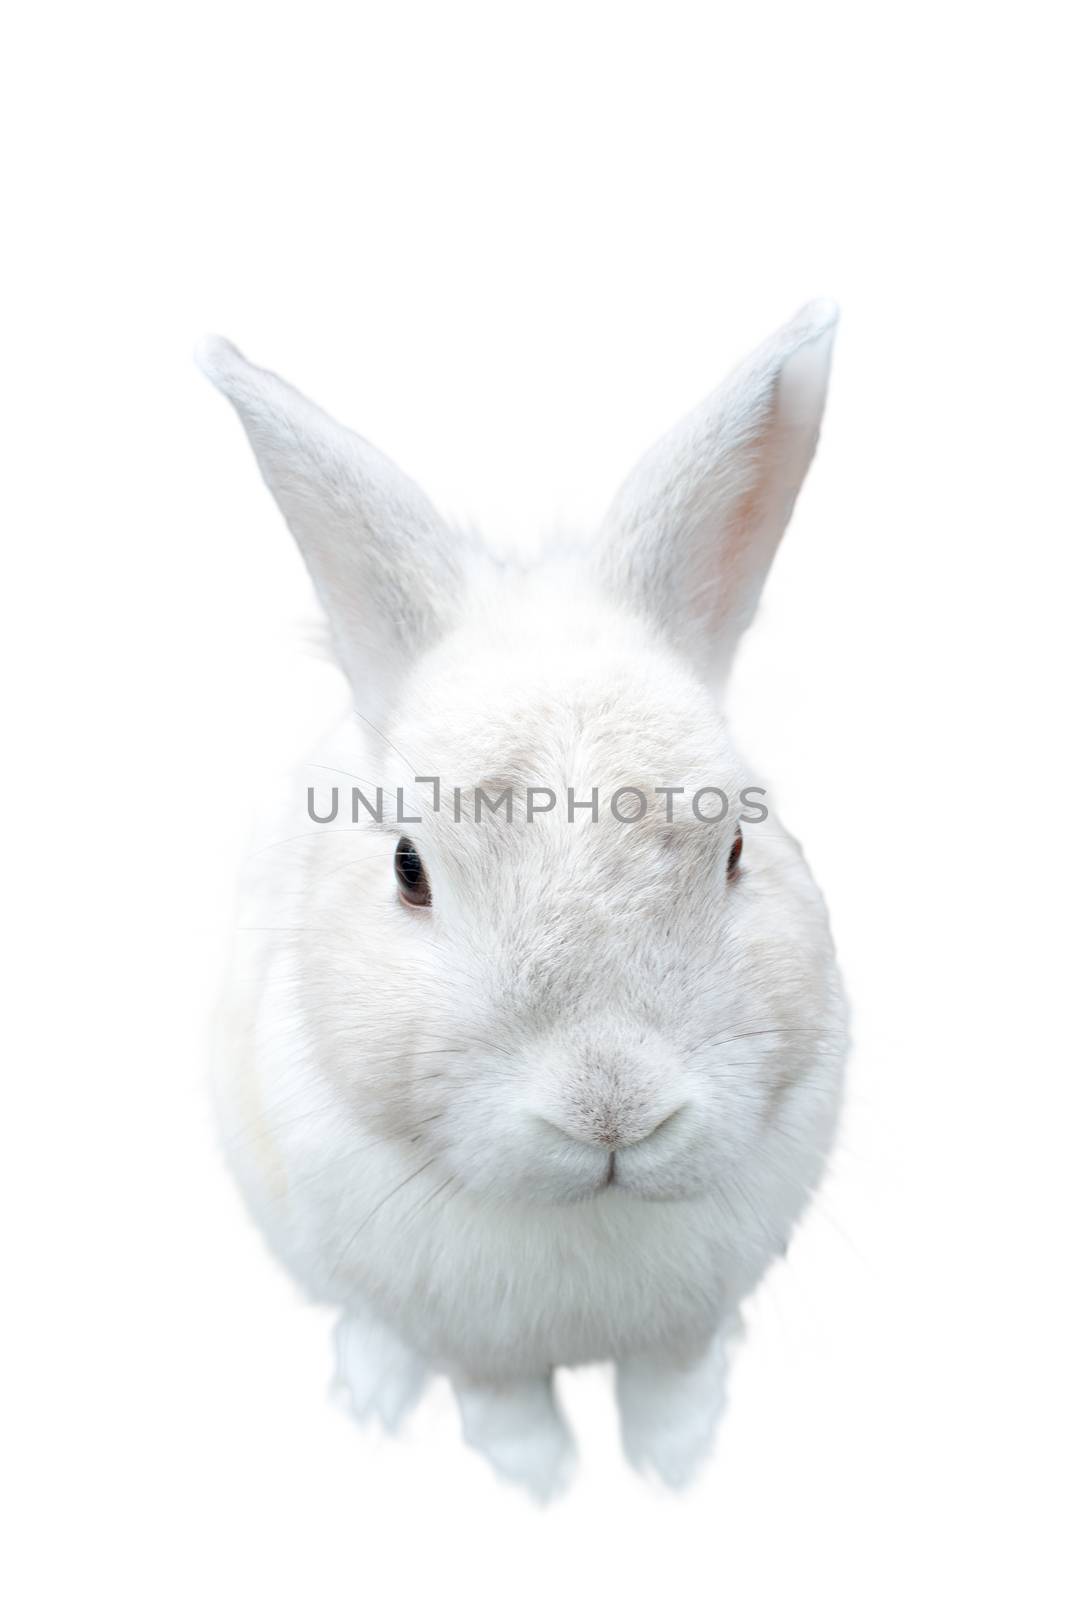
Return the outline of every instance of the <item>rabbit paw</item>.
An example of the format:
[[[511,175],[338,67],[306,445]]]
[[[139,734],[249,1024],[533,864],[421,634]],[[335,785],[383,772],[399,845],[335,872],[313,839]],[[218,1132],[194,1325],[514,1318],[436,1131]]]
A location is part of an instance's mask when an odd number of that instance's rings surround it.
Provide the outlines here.
[[[347,1399],[352,1412],[359,1421],[377,1420],[391,1433],[418,1399],[426,1379],[426,1371],[420,1359],[384,1325],[362,1312],[348,1312],[341,1317],[335,1331],[337,1364],[336,1387]]]
[[[487,1458],[500,1477],[523,1487],[538,1500],[546,1501],[563,1492],[571,1478],[574,1461],[573,1441],[555,1404],[550,1378],[504,1386],[455,1383],[454,1387],[460,1411],[464,1438],[467,1444]]]
[[[694,1478],[710,1452],[725,1403],[726,1352],[724,1339],[719,1338],[694,1362],[673,1365],[667,1360],[651,1357],[630,1358],[617,1364],[616,1389],[625,1455],[638,1472],[651,1472],[671,1488],[681,1488]]]

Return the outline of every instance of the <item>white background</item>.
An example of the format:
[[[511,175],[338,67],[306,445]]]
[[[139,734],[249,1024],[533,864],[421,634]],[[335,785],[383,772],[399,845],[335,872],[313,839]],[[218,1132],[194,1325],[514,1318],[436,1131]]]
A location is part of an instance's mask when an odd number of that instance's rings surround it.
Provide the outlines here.
[[[11,1596],[698,1595],[1062,1595],[1064,1098],[1062,813],[1063,439],[1062,63],[1051,6],[256,4],[25,6],[5,44],[4,555],[7,960],[2,1102],[7,1492],[2,1555]],[[563,1379],[584,1462],[570,1499],[540,1513],[461,1448],[449,1396],[437,1389],[398,1444],[362,1435],[328,1401],[329,1317],[304,1305],[260,1244],[218,1160],[205,1089],[205,1041],[245,825],[264,783],[301,753],[343,695],[338,677],[308,646],[315,615],[304,574],[231,414],[191,365],[198,335],[223,331],[397,457],[451,513],[514,537],[593,521],[634,456],[772,327],[815,293],[844,308],[823,445],[738,671],[733,717],[826,888],[855,1012],[849,1115],[831,1178],[790,1254],[755,1300],[715,1465],[687,1498],[655,1492],[622,1466],[603,1372]]]

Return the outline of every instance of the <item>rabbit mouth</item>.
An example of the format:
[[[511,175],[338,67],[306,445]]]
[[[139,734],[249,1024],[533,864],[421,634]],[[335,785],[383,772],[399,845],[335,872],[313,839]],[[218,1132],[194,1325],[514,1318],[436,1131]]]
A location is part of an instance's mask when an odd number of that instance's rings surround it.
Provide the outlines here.
[[[669,1204],[701,1199],[709,1193],[711,1185],[703,1178],[675,1162],[666,1167],[658,1159],[655,1168],[650,1168],[643,1160],[639,1165],[627,1158],[627,1151],[610,1151],[603,1176],[582,1193],[576,1194],[570,1203],[578,1204],[603,1197],[611,1201],[615,1196],[651,1204]]]

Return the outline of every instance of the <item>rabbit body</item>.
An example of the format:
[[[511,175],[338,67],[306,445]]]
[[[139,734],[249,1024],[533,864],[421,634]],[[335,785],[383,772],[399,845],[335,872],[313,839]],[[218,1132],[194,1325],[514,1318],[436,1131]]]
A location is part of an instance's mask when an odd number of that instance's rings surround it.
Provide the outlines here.
[[[396,1424],[433,1371],[452,1379],[468,1440],[506,1476],[546,1495],[566,1481],[573,1450],[551,1388],[555,1367],[613,1361],[626,1450],[634,1463],[680,1484],[706,1455],[722,1408],[726,1345],[741,1303],[785,1244],[822,1171],[838,1113],[848,1023],[824,907],[798,847],[776,820],[744,809],[752,783],[733,749],[721,709],[725,674],[816,443],[833,318],[810,307],[640,464],[590,545],[552,552],[532,571],[499,561],[445,529],[422,493],[370,447],[221,343],[204,362],[239,410],[266,477],[302,546],[352,683],[355,709],[299,774],[293,805],[314,785],[344,797],[331,825],[290,816],[250,868],[239,941],[216,1080],[228,1157],[266,1237],[310,1295],[339,1306],[338,1371],[357,1415]],[[355,786],[381,810],[353,822],[346,799]],[[414,902],[399,868],[422,874]]]

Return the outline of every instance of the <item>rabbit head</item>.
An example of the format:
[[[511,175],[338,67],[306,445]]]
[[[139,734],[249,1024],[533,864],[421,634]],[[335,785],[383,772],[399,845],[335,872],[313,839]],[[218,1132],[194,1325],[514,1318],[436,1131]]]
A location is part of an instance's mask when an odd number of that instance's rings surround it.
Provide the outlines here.
[[[390,1140],[415,1140],[469,1191],[510,1206],[571,1202],[611,1189],[645,1200],[693,1199],[822,1143],[833,1118],[844,1039],[843,1007],[822,902],[798,850],[761,804],[727,733],[721,697],[736,644],[748,622],[817,441],[828,374],[835,312],[819,303],[805,309],[640,461],[589,544],[553,551],[530,570],[498,561],[446,526],[421,491],[372,447],[221,341],[207,348],[203,365],[239,411],[265,478],[297,539],[321,599],[387,799],[384,820],[359,829],[359,861],[307,888],[315,931],[302,946],[303,1002],[320,1067],[350,1100],[359,1120]]]

